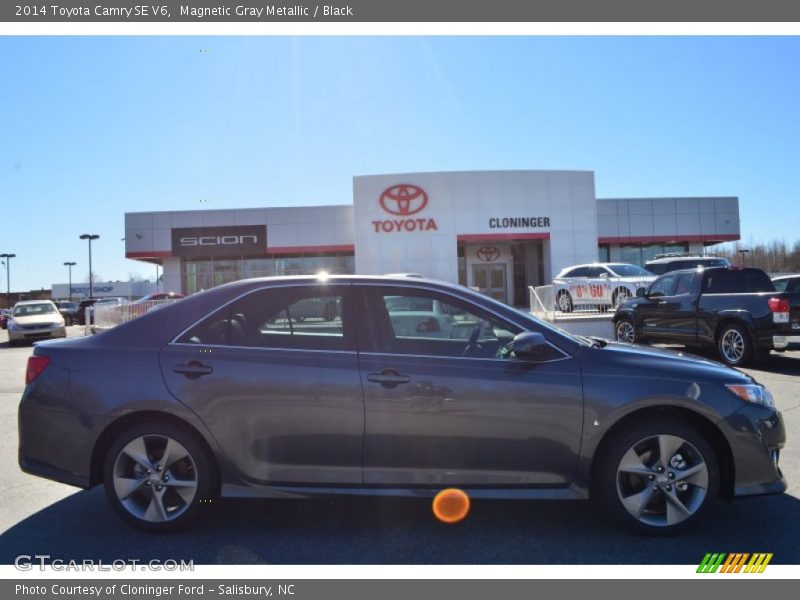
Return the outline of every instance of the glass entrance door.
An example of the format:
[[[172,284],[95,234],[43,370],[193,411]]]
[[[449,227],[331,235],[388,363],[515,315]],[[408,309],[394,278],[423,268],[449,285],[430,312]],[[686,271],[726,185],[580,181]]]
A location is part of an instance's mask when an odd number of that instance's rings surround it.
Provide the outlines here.
[[[501,301],[507,303],[506,264],[472,264],[473,285],[479,292]]]

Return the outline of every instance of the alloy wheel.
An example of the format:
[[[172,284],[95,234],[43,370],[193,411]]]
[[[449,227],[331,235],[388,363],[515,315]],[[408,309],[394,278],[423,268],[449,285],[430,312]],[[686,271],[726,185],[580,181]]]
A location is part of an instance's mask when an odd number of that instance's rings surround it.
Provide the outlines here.
[[[674,526],[691,517],[703,506],[709,488],[709,469],[703,455],[686,439],[673,435],[655,435],[643,439],[629,448],[619,463],[616,476],[618,497],[626,511],[641,524],[658,527]]]
[[[741,333],[736,329],[728,329],[723,334],[720,343],[720,351],[727,362],[734,364],[739,363],[743,359],[745,352],[745,340]]]
[[[113,489],[121,505],[135,518],[152,523],[164,523],[177,519],[192,505],[198,490],[198,477],[195,462],[187,449],[174,439],[163,435],[143,435],[133,439],[124,446],[117,456],[113,468]]]
[[[627,320],[622,320],[617,324],[616,329],[616,340],[629,343],[635,343],[635,333],[633,325]]]

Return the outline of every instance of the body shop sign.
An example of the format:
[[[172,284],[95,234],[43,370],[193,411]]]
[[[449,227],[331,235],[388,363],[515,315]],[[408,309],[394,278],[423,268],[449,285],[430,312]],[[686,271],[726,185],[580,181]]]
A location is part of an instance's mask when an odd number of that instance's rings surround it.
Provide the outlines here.
[[[235,256],[259,254],[265,254],[267,249],[266,232],[266,225],[254,226],[230,226],[187,228],[178,228],[172,229],[172,256],[189,257],[200,257]]]

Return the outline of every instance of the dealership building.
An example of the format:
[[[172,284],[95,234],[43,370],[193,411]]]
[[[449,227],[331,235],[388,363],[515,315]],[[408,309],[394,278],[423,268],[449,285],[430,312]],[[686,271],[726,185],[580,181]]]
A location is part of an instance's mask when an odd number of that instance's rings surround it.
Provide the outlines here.
[[[740,239],[738,197],[620,198],[596,198],[592,171],[469,171],[465,172],[413,173],[353,177],[353,202],[339,205],[126,213],[125,218],[126,257],[163,265],[163,289],[188,294],[241,278],[277,275],[314,274],[319,272],[368,274],[413,273],[471,286],[510,304],[527,305],[527,286],[548,284],[563,267],[600,260],[641,264],[660,252],[703,252],[706,246]]]

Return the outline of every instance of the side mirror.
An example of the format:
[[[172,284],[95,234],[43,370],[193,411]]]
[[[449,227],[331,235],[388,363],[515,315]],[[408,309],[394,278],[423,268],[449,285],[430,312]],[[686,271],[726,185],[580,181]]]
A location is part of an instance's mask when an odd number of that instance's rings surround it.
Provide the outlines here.
[[[536,332],[523,332],[516,335],[513,341],[513,351],[516,357],[522,359],[531,358],[535,357],[540,349],[547,343],[543,334]]]
[[[646,295],[646,289],[641,287],[636,289],[636,297],[645,297]]]

